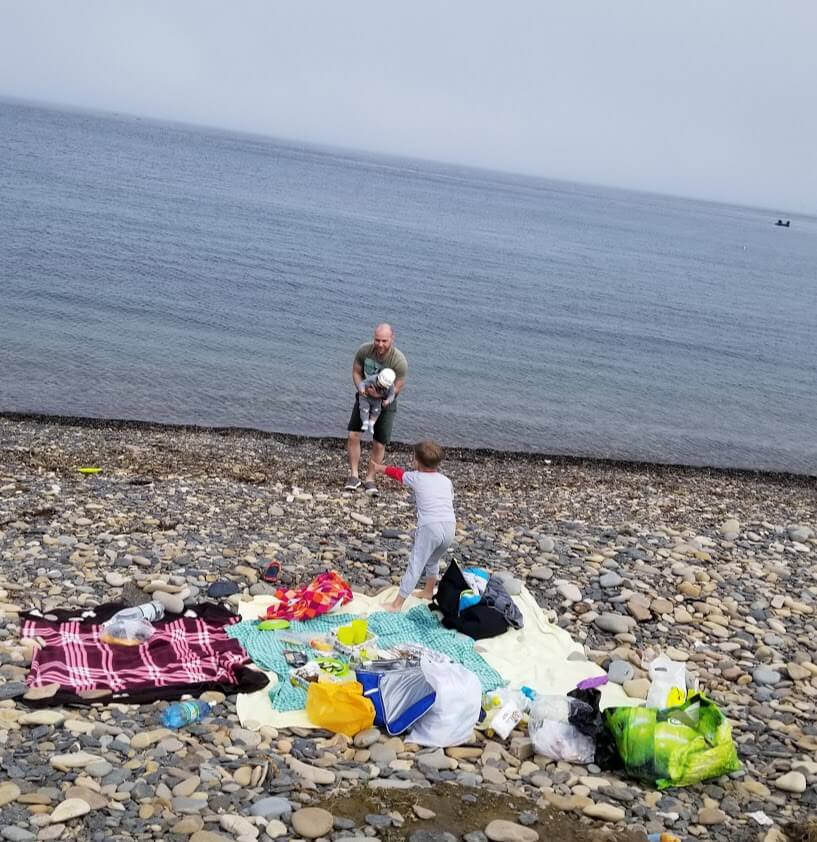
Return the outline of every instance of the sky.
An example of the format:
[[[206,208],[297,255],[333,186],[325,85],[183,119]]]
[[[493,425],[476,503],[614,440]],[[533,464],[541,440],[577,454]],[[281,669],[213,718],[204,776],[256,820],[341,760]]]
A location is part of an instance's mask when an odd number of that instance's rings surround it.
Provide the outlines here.
[[[813,0],[560,0],[414,0],[410,3],[362,0],[139,0],[133,3],[104,0],[0,0],[0,95],[224,127],[290,139],[432,159],[562,179],[762,206],[777,211],[817,213],[817,2]]]

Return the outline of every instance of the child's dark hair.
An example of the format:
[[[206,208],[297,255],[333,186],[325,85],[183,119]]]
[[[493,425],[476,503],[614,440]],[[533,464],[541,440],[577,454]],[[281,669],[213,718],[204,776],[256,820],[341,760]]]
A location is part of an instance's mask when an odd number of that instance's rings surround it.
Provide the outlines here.
[[[430,469],[436,469],[439,465],[443,458],[444,453],[442,447],[434,441],[428,440],[420,442],[414,446],[414,454],[417,461],[424,467]]]

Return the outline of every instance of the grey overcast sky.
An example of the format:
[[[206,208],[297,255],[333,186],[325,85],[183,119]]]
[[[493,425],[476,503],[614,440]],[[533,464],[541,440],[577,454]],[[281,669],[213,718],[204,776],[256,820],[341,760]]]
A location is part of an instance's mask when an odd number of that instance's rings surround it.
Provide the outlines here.
[[[227,3],[222,0],[0,0],[0,94],[252,131],[276,136],[591,182],[759,205],[779,210],[817,212],[817,0],[490,0],[241,0]]]

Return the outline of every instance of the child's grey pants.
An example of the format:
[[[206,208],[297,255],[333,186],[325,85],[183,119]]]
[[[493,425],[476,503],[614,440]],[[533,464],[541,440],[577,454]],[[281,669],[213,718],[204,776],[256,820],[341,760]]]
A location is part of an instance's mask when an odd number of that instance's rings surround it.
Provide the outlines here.
[[[382,399],[376,398],[371,398],[365,395],[359,395],[359,411],[362,427],[365,427],[370,421],[375,423],[381,412],[382,406]]]
[[[438,522],[418,526],[416,530],[408,567],[400,583],[399,594],[405,600],[410,595],[424,572],[426,577],[437,577],[439,573],[440,559],[453,541],[455,534],[455,522]]]

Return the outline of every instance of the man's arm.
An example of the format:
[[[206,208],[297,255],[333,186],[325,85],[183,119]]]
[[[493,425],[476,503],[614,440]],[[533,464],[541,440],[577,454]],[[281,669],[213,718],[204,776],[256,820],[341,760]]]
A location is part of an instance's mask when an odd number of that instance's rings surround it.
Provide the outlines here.
[[[393,367],[394,367],[396,377],[394,386],[395,390],[395,396],[401,392],[407,378],[408,368],[407,362],[404,355],[400,353]]]
[[[356,391],[361,391],[360,385],[364,378],[362,365],[355,359],[353,365],[352,376]]]

